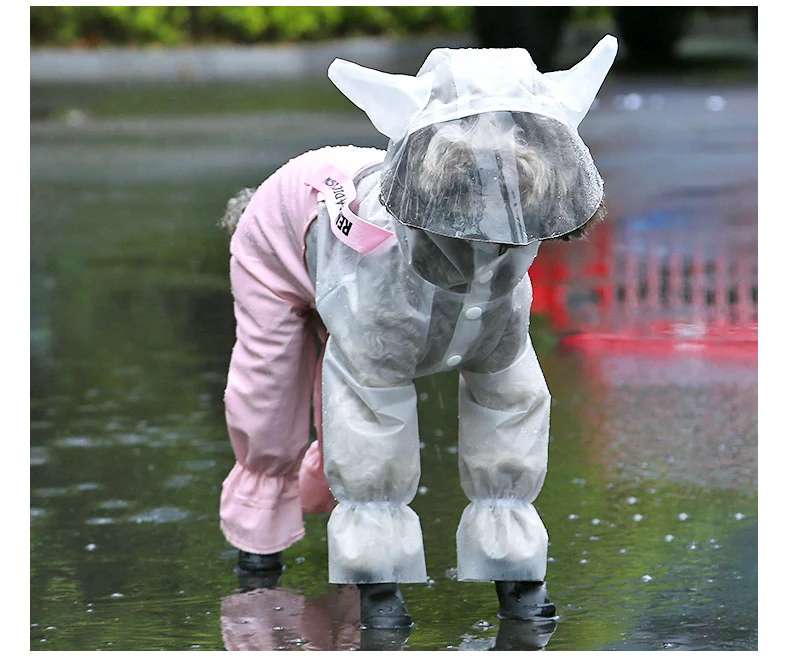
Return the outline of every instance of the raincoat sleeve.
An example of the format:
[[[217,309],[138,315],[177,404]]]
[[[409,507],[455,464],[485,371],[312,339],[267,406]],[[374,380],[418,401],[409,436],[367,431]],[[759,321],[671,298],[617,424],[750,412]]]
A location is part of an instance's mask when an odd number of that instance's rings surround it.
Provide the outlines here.
[[[542,486],[547,469],[550,395],[528,335],[527,344],[510,366],[493,373],[461,371],[459,394],[459,465],[462,486],[471,503],[464,510],[457,532],[458,574],[459,580],[499,580],[542,581],[545,576],[548,540],[547,532],[533,504]]]

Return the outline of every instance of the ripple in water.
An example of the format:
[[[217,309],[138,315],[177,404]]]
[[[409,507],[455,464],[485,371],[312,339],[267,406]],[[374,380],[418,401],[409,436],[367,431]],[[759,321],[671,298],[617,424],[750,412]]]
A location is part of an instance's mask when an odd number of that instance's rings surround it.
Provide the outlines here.
[[[163,486],[170,489],[177,489],[185,486],[189,484],[194,478],[191,474],[176,474],[169,479]]]
[[[49,453],[46,447],[36,446],[32,446],[30,454],[30,466],[40,466],[46,464],[49,460]]]
[[[152,523],[157,524],[181,521],[189,517],[189,513],[177,507],[166,506],[153,509],[153,510],[135,515],[129,517],[129,521],[137,523]]]
[[[94,438],[81,436],[75,437],[67,437],[58,439],[53,442],[54,446],[61,448],[98,448],[107,446],[108,442]]]
[[[103,501],[98,504],[98,508],[106,510],[118,510],[127,509],[132,506],[129,502],[122,500],[115,499],[113,500],[109,500]]]

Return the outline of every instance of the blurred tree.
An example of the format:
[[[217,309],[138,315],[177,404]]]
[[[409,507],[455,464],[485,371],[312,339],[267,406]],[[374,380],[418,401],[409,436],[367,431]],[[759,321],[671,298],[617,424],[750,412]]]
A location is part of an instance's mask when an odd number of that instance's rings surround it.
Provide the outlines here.
[[[451,33],[470,29],[472,7],[424,6],[391,7],[371,6],[195,6],[191,7],[133,6],[108,7],[98,6],[31,6],[31,41],[32,45],[83,46],[137,44],[244,43],[311,40],[364,35],[404,35],[426,33]]]

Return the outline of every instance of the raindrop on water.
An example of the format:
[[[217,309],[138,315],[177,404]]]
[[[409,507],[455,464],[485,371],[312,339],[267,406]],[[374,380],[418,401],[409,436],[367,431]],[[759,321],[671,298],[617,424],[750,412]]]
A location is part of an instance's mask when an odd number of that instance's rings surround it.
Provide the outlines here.
[[[631,496],[627,498],[626,501],[628,504],[632,505],[638,502],[638,500],[636,497],[632,496]]]
[[[638,522],[643,520],[644,519],[643,515],[637,513],[632,517],[633,521],[634,521]]]
[[[644,582],[648,582],[653,580],[653,577],[649,575],[643,575],[640,579]]]
[[[674,540],[675,538],[673,535],[669,534],[665,536],[664,535],[664,540],[668,542],[670,542]]]
[[[734,518],[735,519],[739,521],[744,519],[745,517],[746,516],[739,512],[733,516]]]
[[[686,520],[691,516],[683,511],[682,513],[678,514],[677,518],[681,521],[685,521]]]

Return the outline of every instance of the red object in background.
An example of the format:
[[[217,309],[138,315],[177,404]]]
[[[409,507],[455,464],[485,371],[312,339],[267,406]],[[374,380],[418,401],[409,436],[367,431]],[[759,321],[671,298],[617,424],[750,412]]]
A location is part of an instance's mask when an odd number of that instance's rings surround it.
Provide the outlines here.
[[[756,245],[740,236],[719,232],[702,240],[701,236],[666,228],[667,216],[640,220],[636,230],[629,230],[627,223],[620,225],[605,223],[595,228],[588,240],[570,243],[556,242],[544,243],[530,271],[533,288],[533,312],[548,316],[565,344],[581,350],[639,354],[652,354],[681,351],[704,352],[706,356],[756,358],[758,330]]]

